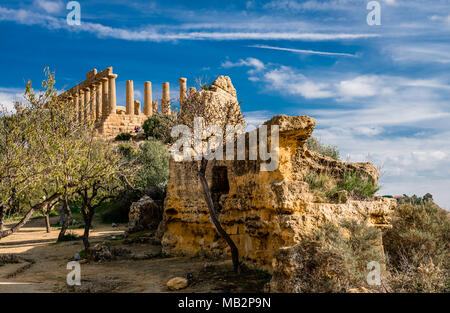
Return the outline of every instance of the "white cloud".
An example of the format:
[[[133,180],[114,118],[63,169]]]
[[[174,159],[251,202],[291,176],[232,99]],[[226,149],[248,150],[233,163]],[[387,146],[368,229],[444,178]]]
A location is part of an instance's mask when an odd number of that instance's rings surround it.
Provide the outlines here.
[[[344,127],[324,127],[320,117],[316,117],[318,129],[313,133],[324,141],[338,146],[342,155],[350,155],[350,162],[364,162],[369,161],[380,167],[381,171],[380,183],[383,187],[378,194],[413,194],[422,195],[428,192],[432,193],[438,204],[450,211],[450,196],[447,191],[450,186],[450,164],[447,160],[450,156],[450,135],[449,131],[426,137],[394,137],[384,137],[376,136],[369,139],[360,136],[353,128],[349,127],[344,118],[338,120],[343,123]]]
[[[246,131],[250,131],[257,128],[261,125],[266,121],[270,119],[273,115],[270,111],[265,110],[261,110],[259,111],[255,111],[243,112],[246,124]]]
[[[433,63],[450,64],[450,44],[446,43],[418,43],[420,44],[413,45],[409,44],[410,45],[395,45],[387,47],[384,51],[389,54],[394,61],[402,63],[417,63],[421,64],[428,63]]]
[[[147,26],[140,29],[115,28],[96,23],[82,21],[81,25],[77,26],[71,26],[67,25],[66,20],[21,9],[17,10],[0,7],[0,21],[12,21],[20,24],[31,25],[38,25],[51,29],[63,29],[75,32],[86,32],[94,34],[100,38],[111,38],[136,41],[151,41],[155,42],[185,40],[294,40],[317,41],[350,40],[379,37],[379,34],[361,33],[343,33],[331,32],[327,33],[323,32],[318,33],[295,31],[257,31],[247,32],[237,31],[229,32],[231,28],[227,28],[222,31],[215,31],[205,32],[193,31],[189,32],[183,31],[165,31],[165,25]]]
[[[245,66],[246,67],[250,67],[253,69],[247,72],[250,74],[254,74],[255,72],[263,70],[265,67],[264,63],[257,59],[255,58],[249,57],[245,59],[240,59],[240,60],[236,62],[232,62],[228,60],[223,62],[221,65],[224,68],[241,67]]]
[[[249,76],[250,79],[257,81],[263,92],[276,92],[285,97],[290,97],[301,103],[306,99],[326,99],[335,105],[333,109],[307,108],[303,107],[289,114],[307,114],[316,118],[316,130],[314,135],[326,143],[338,146],[343,156],[350,155],[350,161],[371,161],[377,165],[383,165],[380,182],[383,187],[379,194],[415,194],[422,195],[428,192],[433,194],[438,204],[450,210],[450,194],[446,191],[450,186],[450,162],[450,126],[447,122],[450,118],[450,87],[448,77],[442,76],[419,78],[385,75],[364,75],[344,73],[336,73],[326,76],[317,73],[312,77],[291,67],[271,64],[265,64],[265,70]],[[266,112],[264,119],[271,118]],[[256,119],[250,114],[250,120]]]
[[[62,1],[55,1],[39,0],[35,0],[34,3],[39,7],[43,9],[48,13],[52,14],[60,12],[63,8],[63,4]]]
[[[336,84],[337,88],[337,93],[342,99],[370,97],[381,94],[384,95],[392,94],[393,92],[392,87],[388,85],[384,84],[383,77],[375,75],[365,75],[361,76],[358,76],[349,80],[343,80]]]
[[[24,99],[23,97],[24,89],[16,88],[6,88],[0,87],[0,106],[7,109],[9,111],[13,110],[14,106],[15,101],[23,101]]]
[[[332,97],[333,93],[329,89],[329,85],[325,83],[321,83],[315,82],[307,78],[302,74],[294,70],[292,67],[282,66],[281,67],[270,70],[264,73],[261,79],[266,83],[265,86],[268,90],[277,90],[283,94],[292,95],[300,95],[306,99],[327,98]]]
[[[297,49],[279,47],[264,45],[252,45],[248,47],[250,47],[264,49],[269,49],[274,50],[285,51],[303,54],[313,54],[317,55],[336,56],[343,56],[354,57],[357,55],[346,53],[328,52],[311,50]]]

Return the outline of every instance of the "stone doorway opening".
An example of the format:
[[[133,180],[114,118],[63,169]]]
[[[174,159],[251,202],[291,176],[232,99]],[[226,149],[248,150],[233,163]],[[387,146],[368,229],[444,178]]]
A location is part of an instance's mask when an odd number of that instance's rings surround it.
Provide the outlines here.
[[[214,204],[215,208],[217,209],[218,213],[222,210],[222,203],[223,199],[222,195],[227,195],[230,189],[229,185],[228,174],[228,168],[225,166],[214,166],[212,169],[212,175],[211,194]]]

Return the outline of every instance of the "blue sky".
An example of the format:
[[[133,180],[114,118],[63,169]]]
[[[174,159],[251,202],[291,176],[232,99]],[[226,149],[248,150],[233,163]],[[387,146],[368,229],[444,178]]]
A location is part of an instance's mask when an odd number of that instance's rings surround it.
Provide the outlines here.
[[[357,161],[371,161],[381,169],[382,194],[419,194],[432,193],[439,204],[450,210],[450,0],[433,1],[405,0],[381,0],[381,25],[369,26],[366,21],[368,0],[298,1],[294,0],[264,1],[117,1],[113,0],[81,1],[81,26],[66,24],[66,1],[54,0],[16,1],[0,0],[0,104],[9,105],[21,95],[25,80],[40,82],[46,65],[56,72],[58,88],[69,88],[84,79],[86,73],[93,68],[102,69],[112,65],[117,75],[118,104],[123,106],[126,80],[134,80],[137,99],[142,97],[144,80],[152,81],[155,96],[161,95],[162,82],[171,82],[172,95],[176,95],[178,77],[188,77],[188,86],[195,86],[196,77],[210,82],[220,75],[229,75],[235,85],[248,124],[258,124],[276,114],[309,115],[317,119],[315,134],[323,143],[338,145],[344,160]]]

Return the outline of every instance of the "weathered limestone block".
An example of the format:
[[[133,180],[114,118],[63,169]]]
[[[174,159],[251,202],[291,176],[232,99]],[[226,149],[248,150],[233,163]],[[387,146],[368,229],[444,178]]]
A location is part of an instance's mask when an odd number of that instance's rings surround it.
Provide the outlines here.
[[[188,281],[186,278],[180,277],[175,277],[168,281],[166,285],[169,290],[174,291],[186,288],[188,285]]]
[[[139,100],[135,100],[134,103],[134,115],[140,115],[141,113],[141,102]]]
[[[183,104],[183,109],[178,116],[180,123],[193,127],[193,116],[203,116],[206,125],[216,125],[224,129],[225,124],[234,125],[240,125],[244,126],[244,121],[240,106],[236,96],[236,92],[228,76],[221,76],[214,81],[209,90],[201,90],[190,95]],[[230,119],[226,117],[230,115]]]
[[[163,209],[160,204],[152,199],[148,196],[145,196],[138,201],[133,203],[130,208],[129,215],[129,222],[127,230],[127,233],[131,233],[140,231],[145,230],[156,230],[158,226],[162,219],[162,211]]]
[[[347,163],[330,159],[307,150],[306,141],[311,135],[315,126],[315,120],[307,116],[291,116],[279,115],[264,123],[270,128],[274,125],[279,125],[279,162],[277,170],[260,172],[261,160],[248,160],[248,153],[245,160],[235,161],[218,161],[209,163],[206,172],[206,176],[213,200],[218,213],[220,222],[237,246],[241,257],[247,264],[274,272],[274,259],[282,249],[288,249],[296,245],[308,234],[326,220],[337,224],[342,219],[355,219],[376,227],[388,227],[392,204],[389,200],[376,198],[365,201],[358,201],[350,199],[341,203],[316,203],[307,183],[303,181],[303,174],[309,170],[327,170],[338,177],[348,170],[354,170],[371,177],[376,183],[378,176],[376,170],[370,163]],[[178,162],[171,160],[169,166],[169,178],[167,194],[164,205],[162,244],[164,252],[173,255],[230,255],[226,243],[217,232],[211,221],[197,172],[199,165],[197,161],[188,161]],[[183,124],[190,125],[192,116],[197,110],[209,112],[205,122],[224,126],[225,112],[234,112],[228,123],[241,124],[243,120],[235,90],[230,79],[222,76],[215,81],[209,90],[202,90],[187,98],[179,117]],[[246,150],[249,145],[249,134],[246,133]],[[269,142],[273,139],[269,135]]]

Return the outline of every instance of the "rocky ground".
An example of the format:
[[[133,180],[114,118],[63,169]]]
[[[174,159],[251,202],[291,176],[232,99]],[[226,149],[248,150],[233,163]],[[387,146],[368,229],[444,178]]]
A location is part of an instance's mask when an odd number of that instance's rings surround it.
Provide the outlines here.
[[[43,218],[38,218],[31,221],[16,233],[0,241],[0,256],[13,254],[16,263],[11,263],[0,265],[0,292],[157,292],[170,292],[166,285],[167,281],[175,277],[186,277],[187,273],[192,273],[192,280],[187,288],[180,290],[180,292],[263,292],[265,283],[270,279],[265,273],[248,270],[239,275],[233,273],[230,261],[226,260],[209,260],[198,258],[174,257],[160,255],[161,247],[145,240],[128,240],[132,243],[124,243],[123,236],[126,225],[119,225],[115,227],[95,221],[91,234],[92,245],[105,242],[113,249],[126,251],[125,255],[109,261],[92,262],[81,264],[81,287],[69,287],[66,283],[66,276],[69,272],[66,267],[68,262],[73,259],[74,255],[83,249],[82,241],[78,240],[56,243],[59,229],[53,227],[50,233],[46,233]],[[73,234],[81,235],[83,230],[79,228],[70,230]],[[53,218],[51,223],[56,223],[57,219]]]

